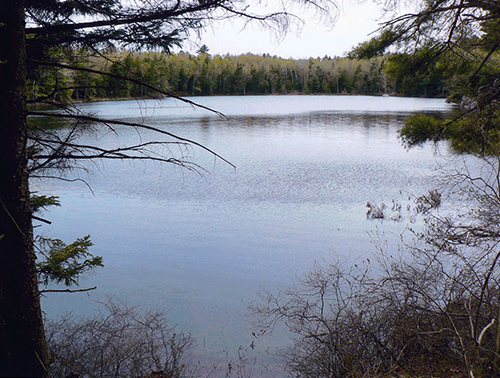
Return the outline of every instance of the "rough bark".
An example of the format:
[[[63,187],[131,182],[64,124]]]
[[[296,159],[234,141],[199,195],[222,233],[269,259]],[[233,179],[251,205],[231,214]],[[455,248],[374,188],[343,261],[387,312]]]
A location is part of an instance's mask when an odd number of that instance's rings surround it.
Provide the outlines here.
[[[0,376],[48,377],[47,364],[48,356],[43,327],[36,273],[29,195],[27,163],[27,134],[25,85],[26,81],[25,16],[23,0],[0,0],[0,234]]]

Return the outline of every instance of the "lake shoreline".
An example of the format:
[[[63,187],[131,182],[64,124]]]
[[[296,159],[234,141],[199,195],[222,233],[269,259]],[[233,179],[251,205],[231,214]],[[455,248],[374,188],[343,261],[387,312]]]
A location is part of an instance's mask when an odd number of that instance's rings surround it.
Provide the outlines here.
[[[437,97],[410,97],[395,93],[387,94],[374,94],[352,93],[303,93],[298,92],[294,93],[274,93],[276,94],[268,93],[265,94],[261,93],[229,94],[198,95],[184,94],[168,96],[164,95],[160,96],[130,97],[111,97],[95,98],[87,100],[79,99],[72,99],[72,103],[76,104],[83,103],[88,103],[106,101],[124,101],[135,100],[139,101],[150,100],[159,100],[171,98],[186,98],[213,97],[241,97],[252,96],[265,97],[276,96],[280,97],[297,96],[312,96],[353,97],[357,96],[378,97],[414,98],[429,99],[447,99],[447,96]]]

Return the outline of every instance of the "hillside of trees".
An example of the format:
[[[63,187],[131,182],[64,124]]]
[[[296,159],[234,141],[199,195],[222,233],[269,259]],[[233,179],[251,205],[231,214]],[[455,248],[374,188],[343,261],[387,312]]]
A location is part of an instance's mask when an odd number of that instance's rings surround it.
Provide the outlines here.
[[[227,54],[223,56],[209,54],[207,46],[202,46],[197,55],[182,52],[175,54],[152,52],[147,53],[135,52],[110,52],[106,54],[89,56],[89,52],[82,52],[80,56],[86,56],[78,64],[83,70],[69,73],[57,68],[38,70],[32,78],[28,88],[29,96],[37,98],[54,94],[76,100],[88,100],[104,98],[153,97],[159,93],[144,85],[121,79],[131,76],[152,86],[176,95],[192,96],[203,95],[288,94],[353,94],[380,95],[386,93],[399,95],[425,97],[445,97],[449,92],[449,86],[443,73],[434,70],[423,77],[415,75],[407,76],[404,68],[407,63],[402,59],[378,57],[367,60],[332,57],[301,59],[286,59],[267,54],[261,55],[247,54],[235,56]],[[93,72],[92,70],[109,72],[108,77]]]

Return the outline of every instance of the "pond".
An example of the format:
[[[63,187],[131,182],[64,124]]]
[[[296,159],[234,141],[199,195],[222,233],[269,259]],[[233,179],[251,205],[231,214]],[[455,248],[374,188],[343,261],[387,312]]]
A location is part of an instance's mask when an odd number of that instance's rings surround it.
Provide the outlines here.
[[[43,299],[42,307],[49,317],[55,317],[68,309],[77,314],[91,314],[108,295],[145,307],[168,308],[171,321],[182,331],[190,332],[199,340],[195,354],[201,363],[234,359],[240,346],[251,361],[267,361],[275,347],[287,345],[287,335],[258,339],[250,349],[253,339],[251,322],[246,316],[246,304],[255,299],[259,288],[271,289],[289,284],[316,261],[337,259],[351,263],[367,257],[373,248],[370,233],[376,231],[392,239],[406,226],[406,222],[383,222],[366,220],[366,202],[385,203],[425,193],[434,188],[439,175],[437,168],[451,155],[446,146],[429,145],[409,150],[402,146],[398,133],[405,117],[415,112],[444,113],[452,111],[452,106],[439,99],[350,96],[236,96],[232,97],[199,97],[190,99],[221,112],[228,118],[173,100],[115,101],[80,104],[81,108],[103,117],[147,124],[203,144],[229,161],[235,168],[198,147],[185,149],[172,144],[170,151],[174,156],[189,159],[200,167],[197,172],[158,162],[128,161],[97,161],[69,174],[69,178],[81,178],[86,182],[34,181],[31,186],[40,193],[59,196],[63,206],[43,215],[53,223],[37,228],[38,232],[70,242],[89,233],[94,243],[93,252],[104,257],[105,267],[81,282],[81,287],[98,285],[98,290],[83,294],[52,294]],[[103,125],[80,135],[81,142],[110,147],[144,142],[155,135],[126,127],[116,127],[116,134]]]

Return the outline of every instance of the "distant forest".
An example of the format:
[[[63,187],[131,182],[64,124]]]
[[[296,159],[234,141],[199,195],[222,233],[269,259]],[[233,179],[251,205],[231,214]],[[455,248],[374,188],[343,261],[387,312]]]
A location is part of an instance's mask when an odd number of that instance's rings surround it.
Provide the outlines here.
[[[30,98],[58,96],[57,100],[89,100],[107,98],[156,97],[158,93],[144,85],[120,79],[121,76],[132,76],[136,79],[173,94],[187,96],[212,95],[302,94],[353,94],[380,95],[385,93],[395,95],[426,97],[446,97],[450,92],[449,80],[438,68],[422,74],[406,75],[405,56],[380,57],[364,60],[326,56],[322,58],[296,59],[286,59],[267,54],[261,55],[247,54],[235,56],[231,55],[211,55],[204,45],[196,55],[185,53],[170,54],[155,52],[119,52],[115,51],[89,56],[88,51],[81,51],[82,61],[76,62],[83,70],[70,72],[59,68],[43,69],[31,74],[28,91]],[[103,70],[111,75],[105,76],[96,74],[91,70]]]

